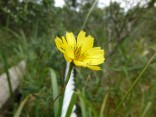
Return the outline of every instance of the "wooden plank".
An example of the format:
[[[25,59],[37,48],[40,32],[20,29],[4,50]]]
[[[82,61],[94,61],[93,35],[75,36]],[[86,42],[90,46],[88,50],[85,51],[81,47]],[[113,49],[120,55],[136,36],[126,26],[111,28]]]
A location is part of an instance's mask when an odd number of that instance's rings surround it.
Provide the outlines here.
[[[17,64],[17,65],[10,68],[9,71],[10,78],[13,92],[17,89],[18,86],[21,79],[23,79],[23,77],[25,73],[26,67],[26,62],[24,61],[22,61]],[[4,73],[0,75],[0,108],[3,106],[10,96],[8,83],[7,78],[7,77],[6,73]]]

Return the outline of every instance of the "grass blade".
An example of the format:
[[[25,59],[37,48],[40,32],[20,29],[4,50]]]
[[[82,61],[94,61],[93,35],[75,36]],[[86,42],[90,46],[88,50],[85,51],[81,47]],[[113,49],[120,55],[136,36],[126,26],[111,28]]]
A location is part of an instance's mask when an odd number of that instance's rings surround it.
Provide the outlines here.
[[[57,78],[54,70],[52,69],[50,69],[50,74],[51,78],[50,76],[51,80],[52,87],[53,97],[53,101],[58,95],[58,89]],[[59,99],[57,99],[54,104],[54,111],[55,117],[57,117],[57,115],[59,107]]]
[[[20,117],[20,115],[24,106],[28,100],[31,96],[32,95],[29,95],[26,97],[25,98],[21,103],[19,107],[14,115],[14,117]]]
[[[82,117],[87,117],[86,109],[84,100],[80,97],[79,100],[80,98],[80,104],[82,115]]]
[[[9,89],[10,97],[11,95],[12,102],[12,104],[14,100],[14,96],[12,88],[11,80],[10,75],[8,69],[9,69],[7,59],[4,53],[3,54],[4,49],[3,51],[1,47],[0,50],[0,52],[2,59],[4,63],[4,68],[7,76],[7,80]]]
[[[74,92],[71,99],[70,104],[69,104],[67,112],[65,117],[70,117],[71,113],[73,109],[73,107],[75,103],[78,96],[79,95],[75,92]]]
[[[87,14],[87,15],[83,24],[81,28],[81,30],[83,30],[86,24],[89,17],[89,16],[96,5],[98,1],[99,0],[95,0],[92,6]]]
[[[148,102],[147,105],[142,114],[141,117],[146,117],[146,115],[152,104],[152,102]]]
[[[108,94],[106,94],[104,98],[102,106],[100,112],[100,116],[98,117],[104,117],[103,113],[105,108],[107,99],[108,99]]]
[[[78,92],[79,98],[81,98],[86,106],[91,109],[93,113],[93,117],[97,117],[97,113],[94,108],[93,106],[86,98],[81,92],[79,89]]]
[[[130,93],[133,89],[141,77],[147,69],[151,63],[154,59],[156,55],[156,52],[150,59],[140,73],[136,79],[130,87],[126,93],[117,106],[115,110],[113,115],[115,115],[115,114],[125,100],[127,97],[129,93],[130,95]]]

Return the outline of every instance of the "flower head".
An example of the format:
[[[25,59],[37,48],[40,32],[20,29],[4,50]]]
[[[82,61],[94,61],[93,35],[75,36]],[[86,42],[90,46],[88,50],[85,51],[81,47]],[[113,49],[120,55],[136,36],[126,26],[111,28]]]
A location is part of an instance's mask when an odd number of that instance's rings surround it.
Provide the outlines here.
[[[87,67],[88,68],[94,70],[101,70],[101,69],[98,65],[104,62],[105,58],[104,57],[104,50],[103,50],[99,47],[93,47],[94,39],[93,37],[89,35],[90,36],[85,36],[86,32],[82,31],[81,30],[77,37],[77,41],[75,38],[74,34],[71,32],[66,32],[66,37],[62,36],[62,39],[61,39],[58,37],[55,38],[55,42],[58,49],[63,53],[66,60],[66,61],[71,62],[72,62],[77,66]]]

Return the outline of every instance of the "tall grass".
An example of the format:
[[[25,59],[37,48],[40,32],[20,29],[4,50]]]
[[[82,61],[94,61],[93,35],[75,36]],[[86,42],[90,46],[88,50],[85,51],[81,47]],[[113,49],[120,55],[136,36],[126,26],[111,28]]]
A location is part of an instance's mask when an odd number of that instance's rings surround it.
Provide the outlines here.
[[[129,37],[125,42],[121,44],[114,55],[110,58],[106,58],[106,62],[105,62],[101,71],[95,72],[82,68],[76,68],[75,85],[77,89],[74,94],[72,100],[68,109],[67,116],[70,115],[73,104],[76,103],[77,108],[76,112],[78,117],[130,117],[155,117],[155,109],[156,81],[155,77],[156,75],[155,71],[156,67],[155,60],[156,62],[155,53],[149,51],[151,43],[147,40],[140,39],[132,40],[132,37]],[[55,36],[65,32],[65,27],[60,29],[63,32],[58,32],[54,29],[51,34],[44,34],[39,36],[38,28],[36,24],[34,24],[33,35],[27,36],[22,30],[21,32],[7,31],[11,37],[3,36],[3,50],[7,53],[5,60],[8,60],[17,61],[12,63],[15,64],[20,60],[23,59],[27,61],[27,67],[26,76],[20,84],[19,90],[21,97],[17,102],[13,102],[18,106],[13,107],[13,112],[6,109],[5,113],[1,112],[4,116],[10,115],[17,117],[19,116],[24,117],[36,117],[45,116],[43,117],[57,116],[60,107],[61,99],[57,99],[53,104],[53,101],[59,93],[63,87],[64,77],[65,61],[62,55],[57,51],[55,47],[54,40]],[[105,34],[97,31],[93,29],[89,29],[85,28],[88,32],[95,32],[97,38],[95,42],[105,46],[104,38],[103,40]],[[87,23],[87,20],[91,14],[93,6],[86,15],[86,19],[81,29],[83,29]],[[104,47],[106,55],[108,48]],[[146,43],[145,47],[141,46]],[[147,52],[147,55],[142,53]],[[2,63],[5,62],[0,59]],[[11,41],[12,38],[15,41]],[[155,46],[155,43],[152,44]]]
[[[77,108],[76,112],[78,116],[89,117],[87,116],[100,117],[114,116],[112,115],[115,111],[115,117],[126,116],[130,115],[135,117],[140,116],[144,117],[147,116],[154,116],[154,110],[155,88],[156,90],[155,84],[156,82],[154,78],[155,74],[153,71],[155,68],[155,60],[154,56],[149,62],[150,57],[141,64],[134,64],[133,61],[116,67],[118,65],[114,61],[112,65],[110,65],[106,62],[103,70],[97,73],[81,68],[77,68],[77,74],[75,80],[76,86],[79,90],[75,91],[76,97],[73,98],[73,102],[76,102]],[[24,34],[19,34],[18,40],[19,38],[23,43],[19,44],[17,48],[14,49],[17,57],[27,60],[27,68],[26,75],[23,81],[21,82],[19,90],[22,96],[20,100],[22,106],[19,106],[19,108],[15,108],[15,110],[19,110],[21,116],[54,116],[57,111],[56,107],[60,105],[56,102],[52,105],[52,96],[55,90],[57,91],[53,86],[52,90],[50,85],[55,86],[51,84],[51,80],[54,80],[55,76],[50,76],[49,67],[53,68],[57,77],[58,90],[58,92],[63,85],[63,77],[64,73],[65,63],[62,56],[57,53],[55,46],[51,46],[50,43],[52,44],[51,37],[46,38],[46,36],[26,39],[28,38]],[[148,62],[148,67],[142,71],[143,66]],[[141,75],[135,84],[134,83],[138,74],[142,74]],[[26,97],[32,95],[31,99]],[[61,61],[58,64],[57,61]],[[129,86],[131,88],[128,90]],[[68,112],[70,113],[70,109]],[[51,56],[51,58],[48,57]],[[27,99],[27,101],[24,100]],[[25,102],[25,104],[22,103]]]

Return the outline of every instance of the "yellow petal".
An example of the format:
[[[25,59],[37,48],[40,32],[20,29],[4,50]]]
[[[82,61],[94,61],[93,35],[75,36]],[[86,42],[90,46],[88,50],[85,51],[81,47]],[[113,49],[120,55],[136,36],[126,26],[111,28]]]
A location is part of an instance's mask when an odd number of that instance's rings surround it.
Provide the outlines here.
[[[66,61],[71,62],[73,60],[70,58],[65,54],[64,55],[64,59],[65,57]]]
[[[64,52],[66,55],[67,56],[71,59],[74,59],[75,58],[74,53],[74,49],[68,46],[67,47],[65,52]]]
[[[96,48],[93,48],[88,51],[87,50],[88,55],[87,58],[102,58],[100,57],[104,58],[104,50],[103,50],[98,47],[94,47]]]
[[[89,65],[98,65],[104,62],[104,58],[99,58],[97,59],[84,59],[83,62]]]
[[[86,64],[85,63],[80,61],[75,60],[73,61],[76,66],[79,66],[86,67]]]
[[[83,44],[81,49],[82,53],[86,52],[86,51],[91,49],[93,47],[94,39],[93,37],[89,36],[87,37],[86,37]]]
[[[83,53],[88,50],[92,48],[93,46],[94,38],[90,36],[87,37],[85,36],[86,32],[82,31],[80,31],[79,35],[78,33],[77,42],[77,46],[80,47],[81,47],[81,53]]]
[[[83,44],[85,37],[86,32],[82,31],[81,30],[77,37],[77,45],[79,46]]]
[[[101,69],[98,65],[104,62],[105,58],[104,57],[104,50],[103,50],[99,47],[94,47],[93,49],[94,38],[90,36],[85,36],[86,32],[82,31],[81,30],[77,37],[77,42],[74,35],[72,32],[66,32],[66,37],[64,37],[63,35],[62,40],[60,38],[56,37],[55,42],[58,49],[64,54],[64,58],[69,62],[73,62],[76,66],[81,66],[86,68],[86,67],[93,70],[101,70]]]
[[[102,69],[98,66],[88,66],[86,67],[92,70],[100,70]]]
[[[87,56],[86,56],[84,60],[83,58],[83,62],[84,62],[90,65],[98,65],[104,62],[105,58],[104,57],[104,50],[102,50],[98,47],[94,48],[93,48],[88,51],[87,52]]]
[[[67,45],[68,44],[64,36],[62,36],[62,41],[64,45]]]
[[[66,32],[66,39],[69,46],[74,47],[76,44],[76,42],[74,34],[72,32],[68,33],[70,32]]]
[[[62,41],[60,38],[56,37],[55,39],[55,43],[57,47],[60,51],[64,53],[65,49],[63,46]]]

